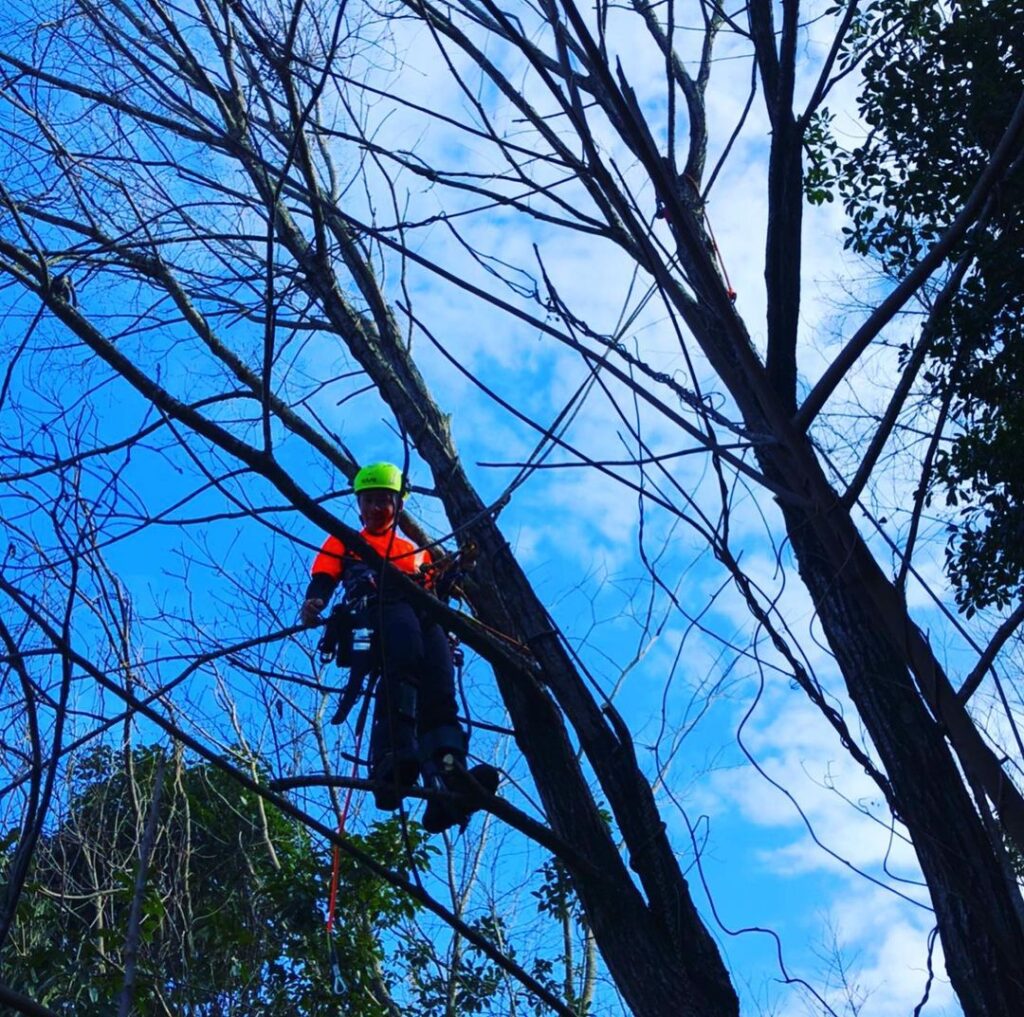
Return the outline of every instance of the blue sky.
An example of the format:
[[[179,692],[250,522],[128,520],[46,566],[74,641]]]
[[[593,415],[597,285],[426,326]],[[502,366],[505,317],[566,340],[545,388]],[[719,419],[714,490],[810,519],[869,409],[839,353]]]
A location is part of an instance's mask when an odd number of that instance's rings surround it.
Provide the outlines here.
[[[806,980],[842,1015],[845,1000],[826,958],[836,940],[868,1017],[905,1016],[923,996],[930,916],[922,906],[913,853],[890,830],[872,785],[779,668],[779,659],[694,531],[677,517],[646,506],[642,547],[678,598],[679,608],[652,586],[641,556],[637,493],[589,469],[536,470],[501,514],[502,527],[538,589],[606,695],[613,691],[657,787],[680,858],[692,862],[691,826],[702,841],[701,872],[725,928],[756,926],[779,933],[789,976]],[[266,517],[280,532],[241,520],[150,528],[108,551],[141,616],[166,615],[141,633],[143,656],[243,638],[258,625],[292,622],[319,531],[258,482],[225,480],[226,491],[279,510]],[[626,310],[639,312],[621,339],[656,369],[718,393],[709,369],[693,352],[697,378],[690,378],[678,343],[657,301],[637,307],[647,283],[612,246],[505,210],[460,217],[458,226],[477,249],[538,275],[536,249],[565,302],[596,331],[612,332]],[[588,375],[579,356],[417,267],[384,258],[385,288],[392,301],[411,299],[416,314],[462,366],[540,424],[550,424]],[[707,206],[716,238],[755,344],[763,340],[766,119],[758,99]],[[512,466],[530,454],[538,435],[491,401],[417,333],[417,362],[451,423],[456,442],[484,499],[496,498],[516,471]],[[770,498],[738,488],[730,511],[734,545],[748,571],[772,598],[822,683],[858,729],[781,538],[781,522]],[[842,253],[842,212],[831,205],[806,213],[801,380],[811,384],[858,312],[849,310],[850,292],[870,295],[870,270]],[[257,683],[225,666],[196,677],[176,702],[182,720],[214,744],[226,745],[238,734],[224,718],[228,698],[240,705],[239,722],[254,747],[316,767],[318,748],[300,730],[315,696],[297,691],[285,725],[268,724]],[[749,1011],[788,1017],[817,1011],[801,989],[784,987],[770,936],[718,934]],[[402,457],[386,408],[372,392],[345,399],[361,382],[341,379],[315,396],[314,409],[363,462]],[[382,103],[370,112],[378,143],[415,148],[418,157],[479,173],[495,168],[499,159],[484,143]],[[405,62],[376,72],[405,94],[456,117],[471,114],[422,28],[399,22],[389,43]],[[137,499],[152,513],[174,504],[205,479],[173,445],[134,454],[117,495],[119,509]],[[730,135],[745,101],[750,73],[746,43],[724,36],[708,94],[711,165]],[[222,383],[179,325],[168,324],[134,345],[176,391],[202,393]],[[593,388],[566,430],[566,440],[595,458],[628,459],[633,444],[607,397]],[[352,366],[338,338],[316,332],[280,369],[283,392],[302,394]],[[663,68],[644,50],[641,29],[623,20],[614,39],[643,107],[665,136]],[[411,247],[457,274],[526,307],[466,254],[443,222],[410,233]],[[489,877],[514,922],[531,909],[520,878],[543,862],[542,853],[514,839]],[[146,411],[115,385],[89,400],[91,441],[128,431]],[[479,199],[432,188],[407,173],[397,178],[406,220],[473,208]],[[673,459],[669,470],[682,491],[714,519],[722,507],[704,454]],[[146,302],[127,285],[82,283],[82,306],[112,322]],[[315,491],[339,490],[344,485],[302,442],[280,435],[282,459]],[[890,348],[869,357],[843,397],[866,405],[884,396],[895,358]],[[646,444],[662,455],[688,448],[689,440],[652,409],[635,410]],[[471,660],[466,681],[474,714],[499,725],[504,719],[486,667]],[[914,483],[896,464],[873,495],[898,528],[898,510]],[[494,121],[516,131],[515,114],[464,62],[458,66]],[[597,125],[598,140],[645,201],[651,193],[607,125]],[[474,751],[500,759],[516,781],[526,774],[510,741],[481,736]],[[1,297],[5,340],[17,335],[35,307],[8,294]],[[271,661],[314,678],[307,635]],[[805,33],[804,89],[826,42],[827,19]],[[225,319],[222,331],[239,350],[259,351],[259,328]],[[409,506],[436,533],[448,532],[435,502],[420,494]],[[960,1011],[940,977],[925,1013],[951,1017]],[[176,517],[226,508],[224,492],[210,491]],[[832,107],[852,131],[852,81],[837,92]],[[85,390],[87,376],[69,371],[58,379],[66,394]],[[859,876],[811,841],[808,824],[822,843],[872,877]],[[923,625],[937,617],[919,588],[911,588]],[[591,213],[582,189],[569,182],[558,192]],[[477,839],[457,846],[452,865],[469,865]],[[368,192],[387,218],[382,180],[371,176]],[[938,545],[922,554],[928,578],[938,577]],[[963,649],[954,637],[947,648],[952,669],[963,667]],[[412,484],[432,485],[424,465],[412,462]],[[704,916],[718,929],[707,895],[696,890]],[[346,199],[360,213],[367,201],[356,188]],[[490,57],[511,68],[511,54],[495,46]],[[503,792],[528,808],[528,800],[512,783]],[[624,409],[635,412],[621,385],[611,384]],[[548,100],[531,85],[528,97],[546,111]],[[489,843],[504,835],[478,822]],[[557,449],[549,461],[571,463],[570,455]],[[199,623],[173,621],[189,608]],[[334,505],[354,525],[351,506]],[[8,407],[2,427],[17,429]],[[338,767],[340,743],[327,751]]]

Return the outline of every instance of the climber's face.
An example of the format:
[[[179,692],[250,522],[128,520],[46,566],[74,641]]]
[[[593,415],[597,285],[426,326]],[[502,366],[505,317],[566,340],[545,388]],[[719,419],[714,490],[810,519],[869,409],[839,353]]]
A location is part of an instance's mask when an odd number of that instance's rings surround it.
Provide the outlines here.
[[[364,525],[369,532],[376,535],[385,533],[395,526],[399,504],[399,496],[394,492],[383,489],[363,491],[357,497],[360,515]]]

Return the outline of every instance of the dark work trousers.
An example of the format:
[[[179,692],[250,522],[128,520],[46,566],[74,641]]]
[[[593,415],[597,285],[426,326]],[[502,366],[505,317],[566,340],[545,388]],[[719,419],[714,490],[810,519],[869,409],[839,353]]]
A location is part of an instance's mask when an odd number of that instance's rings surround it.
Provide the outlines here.
[[[390,780],[399,769],[410,784],[425,765],[429,771],[434,760],[450,751],[461,764],[465,761],[466,737],[458,722],[453,667],[447,634],[439,624],[422,618],[409,603],[398,601],[382,604],[377,622],[377,638],[382,668],[376,695],[370,742],[371,779]]]

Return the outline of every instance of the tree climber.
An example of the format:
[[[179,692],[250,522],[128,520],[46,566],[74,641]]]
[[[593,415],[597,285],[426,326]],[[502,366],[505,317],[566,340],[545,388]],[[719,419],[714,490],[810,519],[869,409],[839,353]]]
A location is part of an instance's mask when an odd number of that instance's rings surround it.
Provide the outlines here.
[[[448,637],[441,625],[421,614],[392,583],[389,590],[386,570],[372,567],[334,536],[328,536],[313,564],[310,581],[300,613],[303,624],[314,624],[340,582],[347,602],[368,598],[374,632],[370,646],[379,672],[370,739],[370,779],[377,784],[373,794],[378,809],[397,810],[406,792],[422,776],[424,787],[434,790],[457,790],[465,771],[468,738],[458,721],[452,656]],[[397,534],[397,521],[403,505],[405,486],[401,469],[390,463],[373,463],[358,470],[353,483],[363,528],[360,535],[390,565],[420,580],[432,556]],[[431,833],[466,824],[473,808],[447,800],[429,800],[421,824]],[[467,773],[492,795],[498,787],[498,770],[487,764],[477,764]]]

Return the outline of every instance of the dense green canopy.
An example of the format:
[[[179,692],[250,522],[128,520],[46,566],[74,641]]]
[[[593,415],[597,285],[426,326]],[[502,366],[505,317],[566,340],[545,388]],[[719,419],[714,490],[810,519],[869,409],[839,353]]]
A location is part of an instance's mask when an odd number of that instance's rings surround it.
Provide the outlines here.
[[[1020,0],[957,0],[947,6],[908,0],[869,5],[857,53],[865,48],[860,111],[871,132],[863,145],[844,154],[832,140],[815,152],[818,173],[810,178],[813,199],[831,194],[827,184],[836,182],[849,214],[848,247],[877,259],[893,278],[903,280],[961,213],[1008,126],[1024,88],[1024,2]],[[930,344],[924,380],[930,385],[933,403],[953,424],[953,438],[936,449],[933,476],[924,481],[961,512],[951,529],[947,560],[959,604],[970,614],[984,606],[1004,607],[1019,600],[1024,574],[1024,364],[1024,162],[1020,155],[1002,183],[984,185],[977,196],[985,205],[982,219],[955,248],[962,285],[945,300],[937,283],[926,310],[933,316],[924,340]]]
[[[385,1013],[382,932],[416,909],[412,900],[343,859],[334,946],[346,979],[340,997],[332,979],[323,913],[330,867],[329,853],[299,824],[266,805],[213,766],[165,759],[161,748],[136,749],[126,756],[103,746],[80,758],[71,769],[71,800],[58,826],[41,839],[3,965],[11,986],[63,1015],[109,1015],[124,983],[127,933],[146,822],[161,761],[165,762],[156,828],[142,901],[134,1012],[177,1015],[232,1014],[261,1017],[337,1012],[372,1017]],[[387,864],[401,867],[411,849],[415,862],[425,863],[427,850],[415,824],[410,824],[408,848],[396,820],[375,825],[359,844]],[[17,830],[4,839],[10,847]]]

